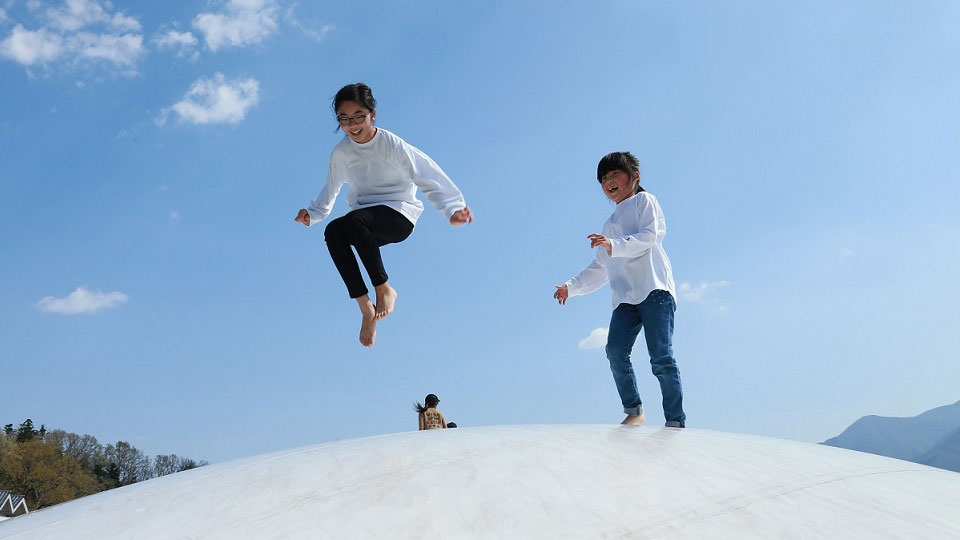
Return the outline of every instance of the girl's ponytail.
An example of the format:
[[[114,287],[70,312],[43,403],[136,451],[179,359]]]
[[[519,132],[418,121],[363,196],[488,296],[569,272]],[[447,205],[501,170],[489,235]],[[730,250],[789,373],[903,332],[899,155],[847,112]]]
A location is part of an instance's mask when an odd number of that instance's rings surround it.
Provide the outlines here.
[[[434,408],[438,405],[439,401],[438,397],[434,394],[431,393],[426,396],[424,401],[425,405],[421,405],[419,401],[415,403],[415,410],[420,414],[424,413],[428,408]]]

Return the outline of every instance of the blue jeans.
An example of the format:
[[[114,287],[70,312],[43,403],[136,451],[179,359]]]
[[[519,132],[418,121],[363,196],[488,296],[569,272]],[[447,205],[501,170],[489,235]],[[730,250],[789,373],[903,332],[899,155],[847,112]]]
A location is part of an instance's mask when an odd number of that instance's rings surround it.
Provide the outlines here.
[[[630,358],[631,352],[639,332],[643,328],[653,374],[659,379],[662,394],[664,415],[668,426],[685,427],[685,415],[682,408],[682,389],[679,373],[672,351],[672,338],[676,305],[674,298],[668,291],[658,289],[651,292],[645,300],[637,305],[622,303],[614,310],[610,323],[606,353],[626,415],[639,415],[642,411],[642,404]]]

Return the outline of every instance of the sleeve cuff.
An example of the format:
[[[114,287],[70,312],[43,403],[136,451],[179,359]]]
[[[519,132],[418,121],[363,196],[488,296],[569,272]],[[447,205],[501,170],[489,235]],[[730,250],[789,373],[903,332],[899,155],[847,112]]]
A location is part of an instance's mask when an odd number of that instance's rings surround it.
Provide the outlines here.
[[[462,209],[466,208],[465,202],[462,201],[450,206],[444,211],[444,215],[447,221],[448,221],[452,218],[453,214]]]
[[[309,226],[312,226],[322,221],[324,217],[319,213],[311,209],[307,209],[310,219]]]
[[[625,245],[625,240],[621,238],[610,238],[611,248],[610,257],[622,257]]]

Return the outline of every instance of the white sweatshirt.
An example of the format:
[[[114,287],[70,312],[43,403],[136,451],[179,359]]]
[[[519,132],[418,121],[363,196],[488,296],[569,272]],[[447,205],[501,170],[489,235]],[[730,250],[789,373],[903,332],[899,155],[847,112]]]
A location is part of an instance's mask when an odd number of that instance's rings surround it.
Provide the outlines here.
[[[366,143],[357,143],[346,135],[334,148],[330,156],[327,182],[317,198],[309,204],[310,226],[319,223],[330,214],[337,196],[344,183],[349,184],[347,201],[351,210],[380,205],[385,205],[401,213],[415,225],[424,208],[416,193],[418,186],[436,209],[442,213],[447,220],[457,211],[466,207],[462,193],[437,164],[428,156],[396,135],[378,127],[374,137]]]
[[[610,255],[604,247],[598,247],[595,260],[577,275],[566,282],[570,296],[583,295],[595,291],[609,281],[611,286],[613,308],[622,303],[639,304],[655,289],[667,290],[677,299],[671,264],[662,244],[666,231],[665,218],[657,200],[651,193],[641,192],[619,203],[613,213],[603,226],[602,234],[611,240],[612,248]]]

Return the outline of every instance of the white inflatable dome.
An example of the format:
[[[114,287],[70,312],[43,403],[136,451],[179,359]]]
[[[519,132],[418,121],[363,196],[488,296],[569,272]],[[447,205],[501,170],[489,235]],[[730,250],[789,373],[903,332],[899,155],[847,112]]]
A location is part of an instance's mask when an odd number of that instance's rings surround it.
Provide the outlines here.
[[[329,443],[199,468],[94,495],[0,523],[0,539],[74,540],[245,539],[448,538],[813,539],[960,539],[960,474],[907,462],[819,445],[705,430],[599,425],[557,425],[464,428],[399,434]]]

